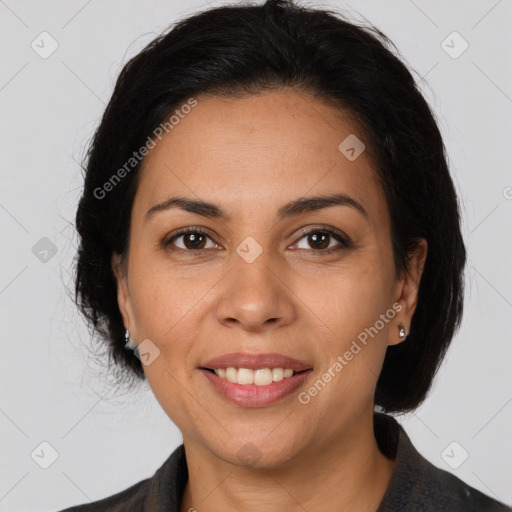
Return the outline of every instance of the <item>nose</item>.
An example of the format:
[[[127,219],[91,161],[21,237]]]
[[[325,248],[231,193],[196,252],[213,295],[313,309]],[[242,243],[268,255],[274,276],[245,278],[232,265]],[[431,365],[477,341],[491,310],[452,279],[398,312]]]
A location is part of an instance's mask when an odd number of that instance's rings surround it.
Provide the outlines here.
[[[254,261],[247,260],[235,253],[233,259],[233,267],[223,281],[220,291],[216,311],[218,321],[229,328],[237,327],[249,332],[262,332],[272,328],[276,329],[292,323],[296,316],[297,309],[295,303],[296,298],[286,281],[286,273],[278,268],[276,264],[272,264],[269,251],[263,251]]]

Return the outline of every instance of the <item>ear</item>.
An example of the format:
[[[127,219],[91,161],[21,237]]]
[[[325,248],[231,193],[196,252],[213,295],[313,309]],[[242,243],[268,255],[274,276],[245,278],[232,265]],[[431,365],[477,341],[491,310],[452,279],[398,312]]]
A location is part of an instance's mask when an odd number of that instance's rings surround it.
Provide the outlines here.
[[[390,323],[389,340],[389,345],[395,345],[404,341],[406,338],[399,338],[399,325],[403,324],[407,333],[409,333],[412,319],[417,303],[419,287],[427,255],[428,245],[424,238],[420,238],[414,252],[411,256],[408,268],[404,273],[403,277],[397,282],[395,292],[395,302],[399,303],[401,307],[400,311],[396,315]]]
[[[135,336],[135,326],[133,310],[127,276],[127,263],[121,254],[120,255],[114,252],[112,257],[111,266],[117,285],[117,296],[118,304],[123,320],[125,328],[130,330],[132,339]]]

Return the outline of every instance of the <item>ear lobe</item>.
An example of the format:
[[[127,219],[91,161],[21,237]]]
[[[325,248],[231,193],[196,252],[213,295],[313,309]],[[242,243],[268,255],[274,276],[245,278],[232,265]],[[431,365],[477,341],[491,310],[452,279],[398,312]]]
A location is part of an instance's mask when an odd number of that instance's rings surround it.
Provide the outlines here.
[[[395,334],[391,336],[391,341],[388,341],[388,346],[397,345],[405,341],[406,341],[408,332],[407,326],[402,322],[398,322],[400,323],[394,323],[391,328],[392,329],[396,328],[396,332]],[[401,337],[400,334],[401,327],[405,328],[405,337]]]

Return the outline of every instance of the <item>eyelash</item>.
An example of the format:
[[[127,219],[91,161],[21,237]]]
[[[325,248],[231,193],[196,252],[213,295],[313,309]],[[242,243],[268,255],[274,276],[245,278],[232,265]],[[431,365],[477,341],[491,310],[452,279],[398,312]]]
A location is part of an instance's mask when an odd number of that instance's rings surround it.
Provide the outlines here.
[[[351,248],[353,245],[349,238],[342,235],[328,227],[318,227],[318,226],[311,229],[301,231],[300,236],[296,243],[308,235],[315,233],[319,233],[326,234],[336,239],[342,245],[329,248],[330,249],[321,249],[317,250],[313,249],[299,249],[299,251],[304,251],[318,253],[321,255],[328,255],[341,250]],[[172,242],[182,236],[190,234],[200,234],[212,239],[208,231],[198,227],[192,226],[181,231],[172,236],[170,239],[162,241],[165,249],[168,249]],[[202,254],[210,249],[185,249],[174,247],[171,250],[184,253],[188,253],[187,256],[196,256],[194,255]]]

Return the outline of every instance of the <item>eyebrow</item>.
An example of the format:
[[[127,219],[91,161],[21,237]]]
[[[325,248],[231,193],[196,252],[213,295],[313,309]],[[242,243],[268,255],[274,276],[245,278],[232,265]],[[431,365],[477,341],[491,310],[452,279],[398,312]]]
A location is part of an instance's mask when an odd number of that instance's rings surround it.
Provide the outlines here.
[[[335,206],[346,206],[354,209],[368,219],[369,215],[361,203],[346,194],[339,193],[331,195],[324,195],[301,198],[292,201],[286,204],[279,209],[277,215],[278,219],[282,220],[286,218]],[[227,221],[231,220],[231,216],[218,205],[206,201],[193,199],[177,196],[179,197],[172,197],[152,207],[146,212],[145,217],[146,222],[156,214],[171,209],[176,208],[188,212],[197,214],[209,218],[218,219]]]

